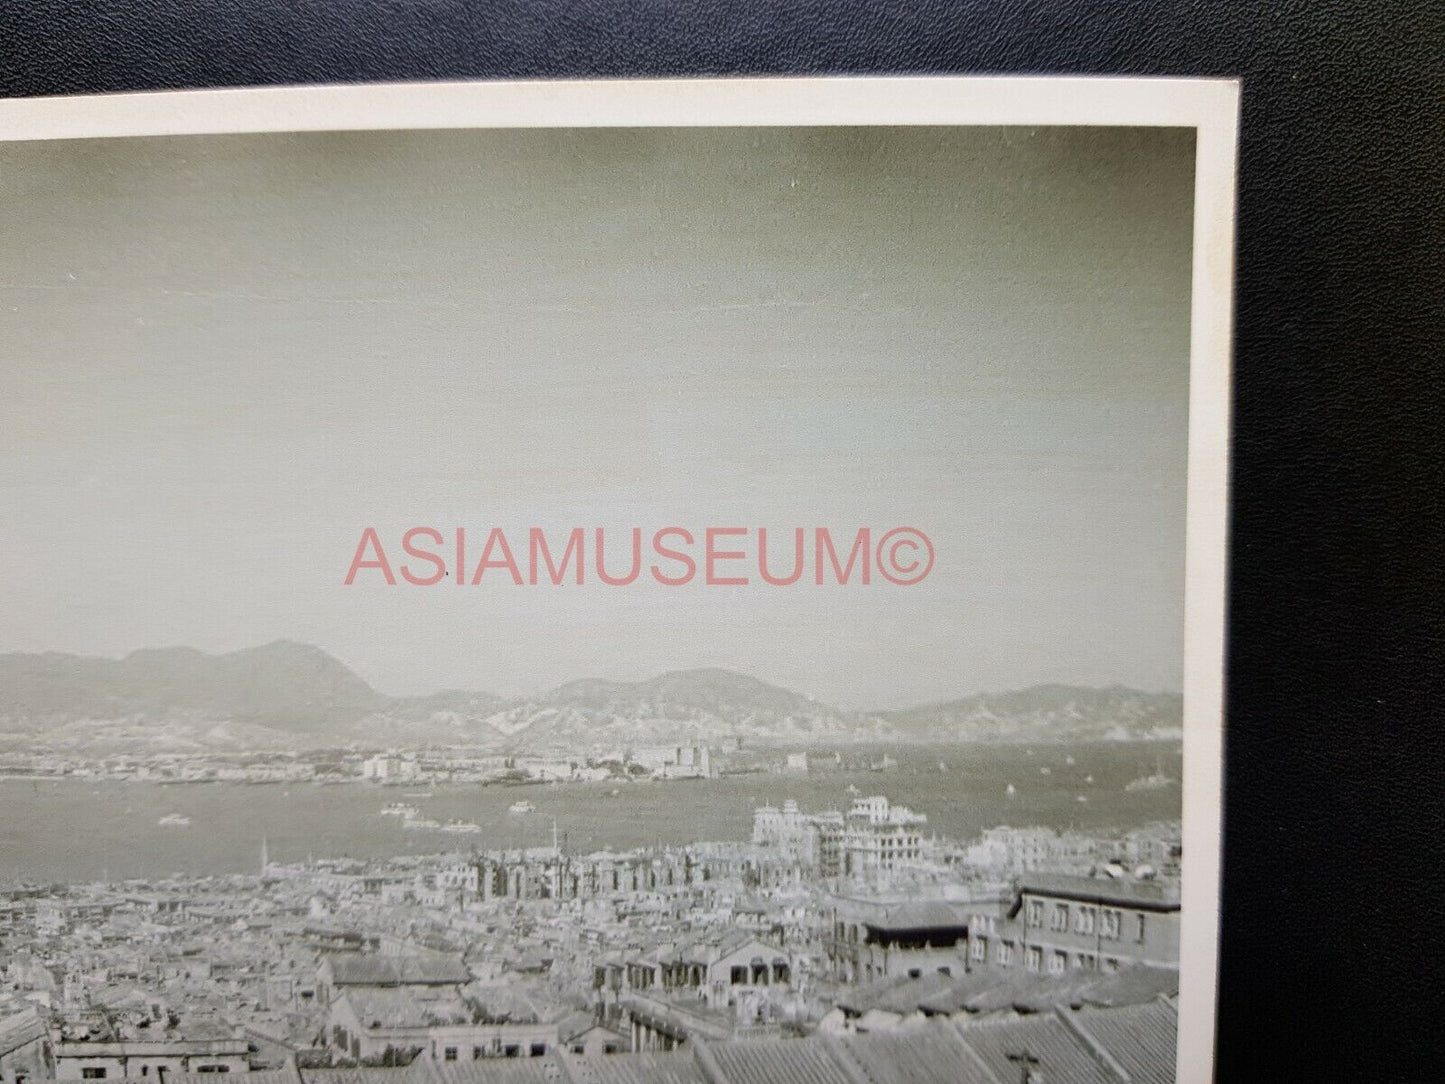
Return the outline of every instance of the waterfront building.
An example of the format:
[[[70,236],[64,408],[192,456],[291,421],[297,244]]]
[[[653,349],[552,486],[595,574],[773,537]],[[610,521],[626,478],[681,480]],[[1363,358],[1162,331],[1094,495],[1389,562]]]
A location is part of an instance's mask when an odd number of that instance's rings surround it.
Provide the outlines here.
[[[363,779],[384,783],[409,782],[417,780],[421,774],[420,766],[414,756],[406,756],[394,753],[382,753],[366,759],[361,763],[361,775]]]
[[[711,765],[709,748],[705,745],[640,747],[633,749],[628,757],[628,763],[644,770],[652,777],[662,779],[712,778],[714,773]]]

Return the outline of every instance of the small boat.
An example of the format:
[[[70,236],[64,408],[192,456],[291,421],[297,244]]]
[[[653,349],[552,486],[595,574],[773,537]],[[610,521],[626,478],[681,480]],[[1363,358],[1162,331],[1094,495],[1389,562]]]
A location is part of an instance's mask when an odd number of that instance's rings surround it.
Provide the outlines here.
[[[1011,783],[1006,786],[1006,796],[1010,798],[1014,797],[1017,794],[1016,787]]]
[[[1094,781],[1094,778],[1092,774],[1086,776],[1085,782],[1091,785]]]
[[[508,813],[515,815],[523,815],[535,812],[535,805],[528,801],[523,800],[514,803],[508,807]]]
[[[157,822],[158,826],[171,827],[188,827],[191,823],[189,817],[178,813],[171,813],[159,818]]]
[[[442,826],[441,831],[449,833],[464,834],[469,834],[480,833],[482,829],[478,824],[470,822],[465,822],[458,820],[453,820]]]
[[[1083,795],[1076,795],[1076,802],[1081,803],[1088,803],[1089,799]]]
[[[1065,757],[1065,761],[1066,765],[1070,766],[1074,766],[1076,762],[1075,757],[1071,755]]]
[[[1160,790],[1175,785],[1178,781],[1171,778],[1161,771],[1133,780],[1124,787],[1125,792],[1134,792]]]
[[[431,830],[443,828],[441,823],[433,819],[416,817],[406,819],[403,823],[403,828],[407,830]]]
[[[1041,767],[1039,770],[1040,774],[1044,776],[1050,776],[1052,773],[1050,767]]]
[[[403,803],[392,803],[381,809],[380,816],[396,816],[408,819],[417,817],[421,811],[414,805]]]

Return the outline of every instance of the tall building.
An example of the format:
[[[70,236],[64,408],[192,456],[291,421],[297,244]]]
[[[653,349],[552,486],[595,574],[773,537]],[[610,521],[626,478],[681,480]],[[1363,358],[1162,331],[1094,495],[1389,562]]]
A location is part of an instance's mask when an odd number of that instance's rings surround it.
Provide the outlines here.
[[[841,831],[841,875],[847,877],[868,877],[893,871],[901,865],[918,861],[922,851],[922,828],[928,819],[906,807],[892,804],[887,797],[881,795],[855,798],[843,819]]]
[[[824,877],[873,878],[919,859],[922,851],[922,830],[927,817],[891,803],[885,795],[855,798],[847,812],[806,813],[792,800],[785,801],[781,808],[767,805],[754,810],[753,843],[766,848],[782,860],[791,861]]]

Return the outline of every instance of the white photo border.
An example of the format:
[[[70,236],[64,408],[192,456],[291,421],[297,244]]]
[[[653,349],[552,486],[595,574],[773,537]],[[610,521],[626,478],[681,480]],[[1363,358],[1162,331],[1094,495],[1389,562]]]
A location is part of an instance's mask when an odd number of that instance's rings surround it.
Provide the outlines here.
[[[59,140],[143,136],[420,129],[605,127],[1010,126],[1186,127],[1196,131],[1192,274],[1184,652],[1183,853],[1177,1082],[1203,1084],[1213,1076],[1221,850],[1225,605],[1236,158],[1240,85],[1238,80],[1116,77],[884,77],[665,79],[379,84],[137,93],[0,100],[0,141]]]

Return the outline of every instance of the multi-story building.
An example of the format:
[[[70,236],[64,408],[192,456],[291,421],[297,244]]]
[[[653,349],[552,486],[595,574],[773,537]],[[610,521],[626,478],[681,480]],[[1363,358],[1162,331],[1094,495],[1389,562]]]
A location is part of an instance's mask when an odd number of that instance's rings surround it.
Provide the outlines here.
[[[825,878],[842,877],[865,879],[887,874],[908,863],[918,861],[922,852],[922,828],[928,818],[905,807],[892,804],[886,796],[856,797],[845,814],[837,811],[806,813],[792,800],[785,801],[781,807],[766,805],[754,810],[753,842],[778,860],[796,864],[802,869]]]
[[[785,800],[781,808],[768,805],[755,809],[752,841],[781,860],[793,863],[808,870],[816,869],[820,864],[820,848],[821,828],[818,817],[801,811],[795,800]]]
[[[1172,969],[1178,968],[1180,907],[1177,885],[1161,881],[1136,881],[1036,873],[1018,881],[1012,896],[996,915],[979,914],[969,923],[969,959],[974,968],[1016,969],[1058,975],[1076,969],[1112,972],[1133,964]]]
[[[840,846],[841,856],[840,874],[845,877],[864,878],[890,873],[903,864],[918,861],[922,852],[922,827],[927,821],[926,815],[915,813],[907,807],[892,804],[884,795],[855,798],[842,821]]]
[[[177,1073],[244,1073],[249,1071],[250,1042],[241,1031],[229,1037],[164,1037],[156,1039],[123,1039],[112,1041],[60,1041],[53,1044],[55,1079],[62,1080],[150,1079],[162,1084]]]
[[[976,905],[940,900],[903,902],[839,896],[824,911],[823,951],[832,976],[845,983],[870,983],[886,977],[917,977],[931,973],[960,974],[967,968],[964,955],[970,928],[970,914]]]
[[[1001,826],[985,830],[977,842],[969,846],[964,857],[967,864],[983,872],[1017,876],[1036,871],[1087,873],[1099,860],[1099,843],[1094,838],[1073,832],[1062,832],[1046,827],[1019,827]]]

